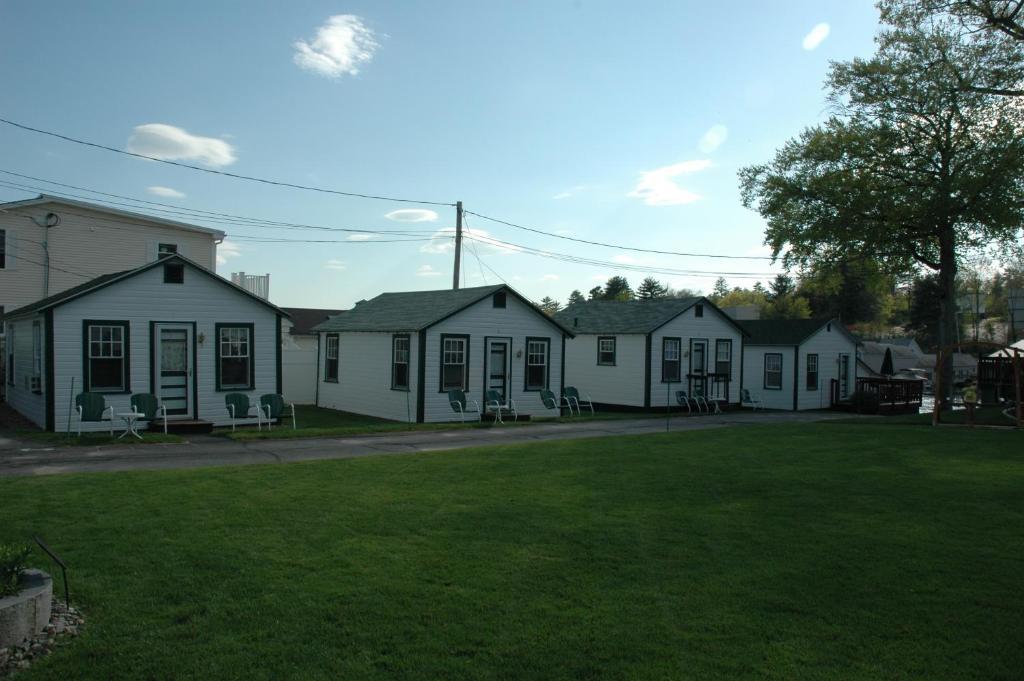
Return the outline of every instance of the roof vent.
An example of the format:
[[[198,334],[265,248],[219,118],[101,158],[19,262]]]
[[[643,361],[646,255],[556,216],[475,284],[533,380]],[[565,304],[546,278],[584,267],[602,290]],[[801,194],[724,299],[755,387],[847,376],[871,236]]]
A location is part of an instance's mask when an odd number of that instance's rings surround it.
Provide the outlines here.
[[[366,302],[367,302],[366,299],[362,299],[358,301],[354,304],[357,306]]]

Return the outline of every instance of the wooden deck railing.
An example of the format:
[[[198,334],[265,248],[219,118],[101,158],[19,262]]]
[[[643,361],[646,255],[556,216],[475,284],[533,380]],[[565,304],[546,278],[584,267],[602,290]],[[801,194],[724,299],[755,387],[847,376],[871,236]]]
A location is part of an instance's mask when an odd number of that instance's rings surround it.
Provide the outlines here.
[[[857,377],[856,382],[856,392],[876,397],[879,409],[893,409],[897,408],[920,407],[922,401],[924,381],[920,380],[897,379],[881,377]]]

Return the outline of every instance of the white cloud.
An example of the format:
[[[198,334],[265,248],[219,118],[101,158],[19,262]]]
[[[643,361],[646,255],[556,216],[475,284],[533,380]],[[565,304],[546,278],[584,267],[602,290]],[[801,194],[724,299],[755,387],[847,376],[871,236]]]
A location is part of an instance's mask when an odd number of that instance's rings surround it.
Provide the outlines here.
[[[373,239],[376,236],[372,234],[357,233],[355,234],[351,234],[345,238],[350,241],[365,241]]]
[[[330,259],[326,261],[324,267],[327,269],[339,271],[345,270],[348,267],[344,261],[337,259]]]
[[[430,265],[423,265],[418,268],[416,272],[416,276],[426,277],[440,276],[442,273],[436,270]]]
[[[390,220],[401,222],[433,222],[438,220],[438,213],[432,210],[424,209],[401,209],[388,212],[384,217]]]
[[[681,175],[699,172],[711,166],[711,161],[706,159],[685,161],[653,170],[641,172],[641,177],[635,189],[626,196],[643,199],[647,205],[656,206],[664,206],[686,204],[699,200],[701,196],[676,184],[673,179]]]
[[[463,228],[464,236],[472,238],[473,247],[480,253],[493,254],[507,254],[519,252],[520,248],[496,243],[486,230]],[[446,254],[454,251],[454,242],[455,228],[450,227],[437,230],[432,236],[431,241],[420,247],[420,252],[435,254]],[[463,257],[466,257],[466,245],[464,241]]]
[[[721,124],[716,124],[707,130],[698,142],[698,148],[701,152],[706,154],[711,153],[717,149],[721,144],[725,142],[728,136],[728,130],[726,126]]]
[[[127,151],[163,160],[180,161],[197,161],[207,166],[220,167],[230,165],[237,160],[233,147],[222,139],[193,135],[185,130],[171,125],[156,123],[137,125],[127,142]]]
[[[636,264],[637,260],[633,257],[625,254],[620,254],[613,257],[614,262],[621,264]]]
[[[830,32],[830,25],[827,23],[819,23],[805,36],[802,43],[803,49],[810,51],[816,49],[828,36]]]
[[[576,185],[566,190],[552,196],[551,198],[555,200],[559,200],[569,198],[573,196],[586,189],[586,185]]]
[[[546,274],[541,277],[541,281],[557,281],[560,279],[559,275],[553,274]]]
[[[326,22],[317,29],[315,37],[311,42],[300,40],[294,43],[295,53],[293,58],[295,63],[302,68],[332,78],[337,78],[343,75],[358,75],[360,66],[370,61],[379,45],[372,30],[367,27],[360,18],[354,15],[336,15],[328,18]]]
[[[238,257],[241,255],[239,247],[237,243],[227,240],[223,240],[217,247],[217,252],[216,261],[219,266],[227,263],[228,258],[233,258]]]
[[[185,198],[186,194],[172,188],[161,186],[147,186],[147,192],[157,196],[169,198]]]

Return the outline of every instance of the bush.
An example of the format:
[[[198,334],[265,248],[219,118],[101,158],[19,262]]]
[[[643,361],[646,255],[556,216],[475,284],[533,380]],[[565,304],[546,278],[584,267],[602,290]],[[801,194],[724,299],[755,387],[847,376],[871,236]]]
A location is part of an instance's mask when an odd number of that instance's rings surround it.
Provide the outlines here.
[[[0,545],[0,597],[11,595],[19,592],[19,579],[22,572],[27,566],[26,562],[31,552],[30,547],[9,545]]]
[[[857,391],[852,395],[851,402],[856,413],[876,414],[879,410],[879,399],[877,394],[863,391]]]

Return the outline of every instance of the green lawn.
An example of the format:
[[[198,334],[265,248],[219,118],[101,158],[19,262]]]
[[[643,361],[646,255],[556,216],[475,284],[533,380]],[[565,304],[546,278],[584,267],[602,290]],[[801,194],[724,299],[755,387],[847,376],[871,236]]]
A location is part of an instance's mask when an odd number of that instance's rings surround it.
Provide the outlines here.
[[[21,681],[45,679],[864,679],[1021,679],[1024,660],[1024,434],[1012,431],[823,425],[751,427],[376,458],[199,470],[0,479],[0,541],[25,540],[37,532],[70,563],[72,593],[88,616],[84,636],[17,677]]]
[[[280,426],[276,426],[271,430],[260,430],[254,425],[233,431],[229,428],[217,429],[216,434],[236,440],[284,439],[343,436],[407,430],[442,430],[472,427],[487,428],[495,426],[491,421],[472,421],[471,417],[464,423],[458,422],[421,424],[400,422],[309,405],[296,405],[296,429],[291,428],[290,411]],[[645,412],[617,412],[601,411],[594,414],[587,412],[580,416],[543,419],[548,422],[578,422],[581,418],[587,420],[608,420],[646,418],[665,418],[664,414]],[[501,427],[527,424],[525,420],[517,423],[508,418]]]
[[[931,426],[933,416],[931,412],[926,413],[915,413],[886,415],[879,419],[838,419],[832,423],[849,423],[899,425],[918,425]],[[975,425],[1004,426],[1011,428],[1015,426],[1015,421],[1003,415],[1001,408],[991,407],[978,407],[975,413]],[[941,416],[941,423],[963,425],[967,423],[967,410],[958,409],[943,412]]]

